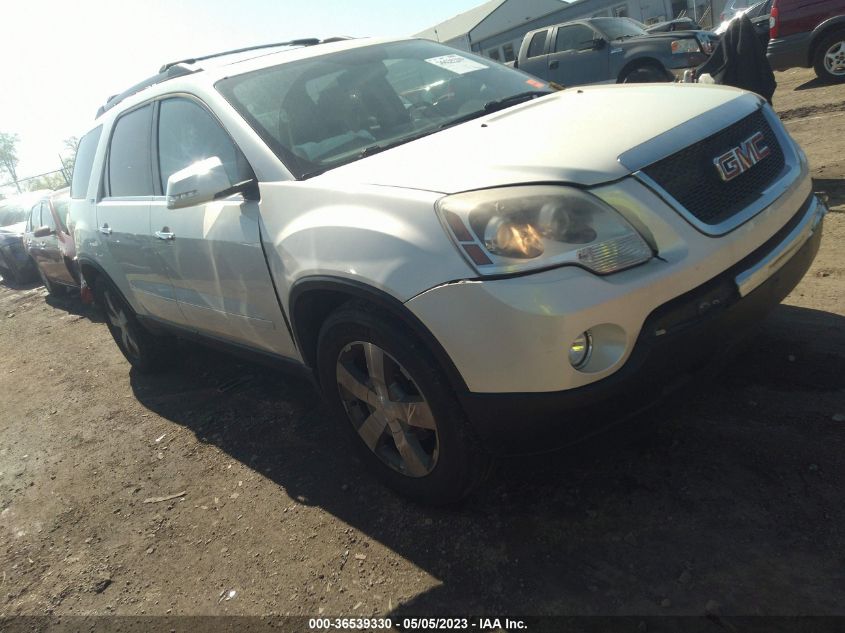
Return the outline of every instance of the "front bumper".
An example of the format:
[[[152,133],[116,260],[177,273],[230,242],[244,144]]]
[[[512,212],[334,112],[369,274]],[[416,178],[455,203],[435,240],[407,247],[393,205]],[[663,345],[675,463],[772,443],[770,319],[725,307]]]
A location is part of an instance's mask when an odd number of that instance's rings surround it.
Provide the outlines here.
[[[734,345],[773,308],[783,300],[800,281],[814,260],[820,244],[824,205],[812,197],[794,218],[764,245],[719,276],[654,310],[646,320],[631,354],[621,369],[605,379],[576,389],[547,393],[485,393],[459,392],[459,398],[478,435],[492,452],[509,454],[530,453],[565,446],[639,413],[673,391],[695,379],[700,372],[728,358]]]
[[[797,67],[809,67],[810,63],[809,56],[809,47],[812,33],[806,32],[769,40],[766,56],[772,69],[779,71]]]
[[[17,276],[20,281],[25,281],[37,277],[37,270],[33,260],[29,255],[21,240],[17,239],[15,241],[7,240],[6,243],[0,244],[0,270],[4,270],[12,273]]]

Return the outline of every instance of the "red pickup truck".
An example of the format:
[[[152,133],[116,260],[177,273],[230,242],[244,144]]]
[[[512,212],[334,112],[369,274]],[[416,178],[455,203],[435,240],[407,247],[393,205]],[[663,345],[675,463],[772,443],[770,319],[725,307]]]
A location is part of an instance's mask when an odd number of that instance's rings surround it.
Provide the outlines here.
[[[783,70],[795,67],[813,67],[820,80],[832,82],[845,82],[845,0],[773,0],[770,16],[770,38],[767,50],[767,57],[773,70]]]

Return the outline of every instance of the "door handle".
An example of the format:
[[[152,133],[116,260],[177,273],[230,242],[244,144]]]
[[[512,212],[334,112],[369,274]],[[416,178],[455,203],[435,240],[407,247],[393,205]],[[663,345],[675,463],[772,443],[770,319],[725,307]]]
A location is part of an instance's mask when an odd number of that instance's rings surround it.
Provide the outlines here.
[[[107,223],[106,223],[99,227],[99,231],[103,234],[108,235],[112,234],[112,230]]]
[[[552,69],[557,69],[559,66],[559,62],[558,60],[554,60],[550,62],[549,63],[549,68]]]
[[[158,239],[165,240],[171,240],[175,239],[175,234],[167,230],[163,230],[161,231],[155,231],[155,235]],[[168,229],[165,226],[164,229]]]

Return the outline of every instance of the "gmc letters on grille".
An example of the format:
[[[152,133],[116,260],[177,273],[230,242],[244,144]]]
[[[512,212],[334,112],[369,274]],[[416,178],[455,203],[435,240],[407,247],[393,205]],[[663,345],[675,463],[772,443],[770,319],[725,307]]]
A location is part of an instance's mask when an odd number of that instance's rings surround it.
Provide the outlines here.
[[[765,139],[763,134],[759,131],[738,145],[712,160],[722,180],[726,182],[732,180],[752,167],[771,153],[770,148],[764,144]]]

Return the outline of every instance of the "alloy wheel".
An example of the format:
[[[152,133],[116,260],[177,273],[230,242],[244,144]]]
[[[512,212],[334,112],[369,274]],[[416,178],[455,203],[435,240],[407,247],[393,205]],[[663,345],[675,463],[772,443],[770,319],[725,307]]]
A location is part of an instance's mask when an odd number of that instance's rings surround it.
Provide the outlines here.
[[[437,463],[439,451],[439,439],[436,421],[429,404],[414,380],[403,366],[385,351],[371,342],[354,341],[345,346],[339,354],[336,365],[336,376],[340,397],[347,414],[362,441],[384,464],[408,477],[423,477],[431,473]]]
[[[106,309],[106,315],[110,324],[119,331],[120,340],[125,350],[136,357],[140,357],[140,350],[132,331],[132,326],[125,311],[119,302],[114,302],[111,291],[107,290],[104,294]]]
[[[826,70],[832,75],[837,76],[841,76],[845,75],[845,41],[838,41],[828,48],[824,57],[824,65]]]

